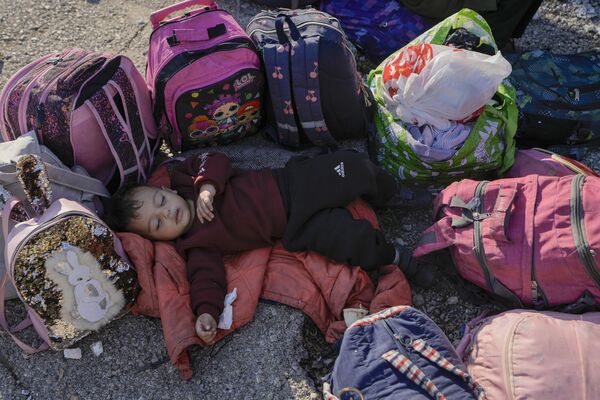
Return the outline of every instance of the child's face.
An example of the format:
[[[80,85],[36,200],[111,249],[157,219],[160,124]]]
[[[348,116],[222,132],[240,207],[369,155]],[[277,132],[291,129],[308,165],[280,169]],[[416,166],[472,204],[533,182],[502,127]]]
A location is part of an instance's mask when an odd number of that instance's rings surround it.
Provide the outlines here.
[[[189,202],[170,189],[142,186],[135,189],[132,194],[132,200],[140,203],[141,207],[136,212],[129,225],[131,230],[147,238],[155,240],[173,240],[185,233],[189,229],[192,224],[194,216],[193,209],[193,203]]]

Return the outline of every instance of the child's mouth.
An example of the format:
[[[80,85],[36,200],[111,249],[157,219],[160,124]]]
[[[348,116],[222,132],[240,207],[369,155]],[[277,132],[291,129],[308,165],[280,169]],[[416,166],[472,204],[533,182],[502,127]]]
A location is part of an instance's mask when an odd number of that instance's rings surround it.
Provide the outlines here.
[[[176,211],[176,224],[179,224],[181,219],[181,212],[179,208]]]

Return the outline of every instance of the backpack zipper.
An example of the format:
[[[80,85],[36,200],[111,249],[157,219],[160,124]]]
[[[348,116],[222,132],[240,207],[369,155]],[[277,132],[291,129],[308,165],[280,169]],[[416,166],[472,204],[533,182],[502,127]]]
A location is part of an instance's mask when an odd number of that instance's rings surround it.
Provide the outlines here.
[[[492,293],[494,292],[492,282],[492,273],[484,252],[483,239],[481,229],[481,222],[476,218],[473,222],[473,237],[475,254],[480,265],[484,272],[486,281],[489,288]],[[489,182],[490,181],[481,181],[476,187],[474,197],[478,199],[477,212],[482,214],[484,207],[484,191]]]
[[[582,197],[582,192],[586,177],[585,175],[577,175],[572,179],[571,192],[571,216],[572,232],[577,251],[580,261],[586,272],[594,282],[597,287],[600,288],[600,273],[594,260],[595,252],[591,249],[585,232],[584,221]]]
[[[386,319],[382,319],[383,326],[390,336],[394,339],[394,343],[398,351],[410,360],[410,357],[408,356],[407,347],[403,340],[407,338],[411,340],[408,336],[403,337],[398,333],[395,332],[389,324]]]
[[[514,342],[514,336],[517,326],[521,323],[522,319],[515,322],[511,327],[509,333],[506,337],[503,350],[503,358],[502,362],[503,368],[505,388],[506,393],[510,396],[509,399],[514,399],[514,393],[513,380],[511,377],[511,366],[513,365],[512,358],[512,352],[510,351]]]
[[[354,66],[356,70],[356,62],[354,58],[354,54],[348,45],[347,40],[346,34],[341,30],[333,26],[324,23],[308,21],[297,25],[298,30],[302,27],[312,25],[324,26],[324,27],[332,29],[336,31],[342,35],[342,43],[343,45],[353,57],[354,61]],[[254,32],[271,33],[276,33],[276,30],[265,30],[257,28],[250,32],[249,36],[253,36]],[[357,74],[359,74],[360,80],[362,83],[362,78],[357,70]],[[364,87],[362,90],[365,91]],[[360,85],[363,86],[365,85]]]
[[[346,34],[340,29],[332,25],[321,22],[311,21],[306,21],[302,23],[301,23],[295,26],[299,29],[302,27],[314,25],[319,26],[323,26],[332,29],[336,31],[342,35],[345,40],[346,38]],[[271,33],[275,33],[278,31],[275,29],[271,29],[267,30],[258,28],[254,28],[249,34],[249,36],[251,36],[255,33],[253,32]]]
[[[43,75],[53,68],[51,64],[45,62],[38,72],[36,73],[36,77],[29,82],[26,86],[22,93],[21,98],[19,101],[18,111],[24,108],[26,110],[33,87],[37,82],[37,78]],[[26,111],[22,113],[20,111],[18,118],[19,130],[22,132],[26,132],[30,129],[27,129],[27,115]],[[20,117],[23,116],[23,118]]]
[[[93,54],[85,54],[76,60],[73,60],[72,65],[73,68],[68,69],[64,71],[58,75],[50,82],[42,93],[39,100],[38,105],[38,113],[39,111],[39,105],[44,103],[53,85],[62,77],[67,73],[71,73],[75,69],[82,65],[85,60],[89,55],[93,57],[97,55]],[[60,62],[62,62],[72,54],[70,51],[64,58],[61,58],[56,62],[52,64],[55,66]]]
[[[545,293],[542,288],[537,279],[536,273],[535,256],[534,258],[535,250],[535,240],[533,239],[535,236],[535,220],[532,223],[532,246],[530,258],[530,282],[530,292],[532,300],[532,304],[537,307],[541,305],[545,309],[548,305],[548,300]]]
[[[155,94],[156,100],[154,116],[156,121],[160,121],[160,115],[167,112],[163,110],[165,101],[164,96],[164,90],[168,80],[184,68],[190,65],[205,56],[220,51],[227,51],[242,48],[247,48],[252,51],[256,52],[255,46],[251,39],[241,36],[242,37],[233,38],[226,42],[223,42],[209,48],[196,51],[183,52],[169,60],[165,65],[161,67],[155,81]],[[173,128],[167,118],[167,120],[170,130]]]
[[[336,18],[327,14],[322,11],[315,9],[305,9],[307,10],[303,10],[303,13],[298,15],[299,16],[304,16],[310,14],[314,14],[323,16],[331,20],[337,21],[339,25],[339,20]],[[277,18],[270,15],[264,15],[260,16],[257,16],[251,19],[246,26],[248,27],[252,24],[260,20],[276,20]],[[280,9],[284,11],[284,8]]]

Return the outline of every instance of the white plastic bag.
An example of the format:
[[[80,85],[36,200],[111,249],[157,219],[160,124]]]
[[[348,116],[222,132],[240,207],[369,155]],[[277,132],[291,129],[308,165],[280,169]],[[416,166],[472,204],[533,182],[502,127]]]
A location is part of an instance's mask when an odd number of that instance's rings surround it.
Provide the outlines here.
[[[451,125],[451,121],[465,122],[480,114],[485,105],[493,96],[500,82],[511,73],[512,67],[499,52],[493,56],[471,51],[458,49],[446,46],[426,44],[405,47],[384,66],[382,78],[383,89],[382,93],[388,109],[394,116],[406,122],[420,126],[428,123],[439,129],[448,129]]]

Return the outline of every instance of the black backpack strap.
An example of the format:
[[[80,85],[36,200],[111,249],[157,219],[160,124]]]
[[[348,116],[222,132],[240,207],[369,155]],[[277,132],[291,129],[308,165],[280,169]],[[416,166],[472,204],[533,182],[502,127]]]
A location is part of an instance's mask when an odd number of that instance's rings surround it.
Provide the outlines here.
[[[291,60],[292,80],[294,84],[294,101],[298,114],[298,118],[305,134],[313,144],[321,146],[337,146],[337,143],[329,131],[326,124],[322,109],[321,96],[319,81],[318,70],[319,50],[320,38],[315,36],[308,38],[300,38],[292,44]]]
[[[291,45],[283,29],[278,34],[279,44],[268,44],[263,47],[263,59],[265,66],[270,97],[276,126],[274,140],[281,144],[295,147],[299,146],[299,134],[298,127],[296,123],[291,84],[289,54]]]

